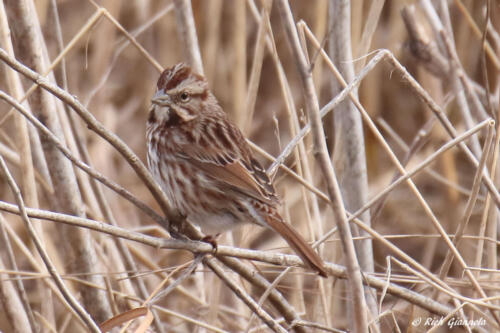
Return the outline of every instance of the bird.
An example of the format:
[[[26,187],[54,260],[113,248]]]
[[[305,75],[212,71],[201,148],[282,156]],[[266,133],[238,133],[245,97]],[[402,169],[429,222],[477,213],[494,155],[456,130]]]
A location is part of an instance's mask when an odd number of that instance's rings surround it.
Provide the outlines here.
[[[209,88],[207,80],[184,63],[179,63],[163,71],[157,82],[157,89],[151,101],[146,127],[147,149],[147,160],[149,169],[175,209],[193,223],[197,225],[205,232],[213,235],[228,231],[246,223],[252,223],[270,229],[279,234],[302,259],[304,263],[324,278],[328,275],[323,261],[318,254],[290,224],[284,221],[278,212],[280,201],[268,175],[254,156],[242,132],[229,118]]]

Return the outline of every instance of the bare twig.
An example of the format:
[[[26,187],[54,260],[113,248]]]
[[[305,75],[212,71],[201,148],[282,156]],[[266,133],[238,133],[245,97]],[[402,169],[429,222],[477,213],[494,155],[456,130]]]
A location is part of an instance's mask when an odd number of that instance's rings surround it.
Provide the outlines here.
[[[220,266],[216,262],[209,258],[205,258],[204,263],[212,269],[212,270],[237,296],[239,298],[262,320],[266,323],[269,328],[275,332],[279,332],[286,333],[287,331],[280,325],[258,304],[245,292],[243,288],[229,278],[229,277]]]
[[[65,299],[79,315],[81,319],[85,322],[89,330],[93,332],[100,333],[100,331],[96,324],[89,314],[78,302],[69,291],[65,285],[48,255],[43,247],[39,238],[27,214],[23,199],[15,181],[12,177],[5,163],[4,159],[0,155],[0,167],[15,197],[21,217],[29,234],[35,245],[45,265]]]
[[[50,130],[45,127],[42,123],[28,112],[24,107],[11,97],[0,90],[0,99],[4,100],[16,109],[34,125],[40,132],[44,134],[46,138],[70,160],[78,167],[89,174],[95,179],[99,181],[113,190],[135,205],[154,220],[161,225],[164,221],[164,219],[156,213],[148,206],[142,202],[125,189],[115,183],[91,167],[84,163],[70,152]]]
[[[457,226],[453,243],[458,247],[471,216],[479,192],[483,170],[490,152],[493,139],[493,127],[489,126],[480,162],[475,174],[472,188],[472,192],[465,207],[463,217]],[[453,254],[449,251],[448,251],[440,270],[439,275],[442,280],[447,275],[453,260]]]
[[[12,1],[10,0],[5,2],[9,19],[17,23],[10,26],[16,40],[23,40],[18,44],[18,55],[22,57],[27,64],[31,66],[37,71],[43,73],[46,69],[46,51],[38,19],[33,2],[29,0]],[[57,204],[57,209],[79,216],[84,216],[84,209],[82,199],[74,172],[70,163],[58,149],[51,145],[43,145],[44,150],[55,190],[59,195],[55,197]],[[92,244],[90,234],[83,230],[67,230],[63,229],[58,231],[63,233],[63,243],[66,249],[63,253],[68,261],[74,263],[67,268],[73,272],[96,272],[98,268],[95,250]],[[58,107],[55,99],[49,92],[38,89],[32,96],[32,102],[36,106],[35,110],[37,115],[45,120],[48,128],[61,140],[65,139],[62,123],[56,111]],[[80,285],[84,302],[89,308],[94,318],[99,321],[103,321],[111,316],[110,304],[104,293],[95,289]],[[87,278],[97,284],[105,284],[101,276],[90,274]]]
[[[71,107],[87,123],[89,128],[93,130],[112,145],[121,154],[137,173],[151,191],[169,219],[178,219],[177,214],[171,210],[165,195],[157,183],[153,179],[151,175],[147,169],[137,156],[133,152],[118,136],[105,128],[89,111],[85,109],[78,99],[59,87],[53,84],[37,73],[24,66],[15,59],[11,57],[2,49],[0,49],[0,58],[7,63],[13,68],[37,84],[53,94]],[[166,226],[165,221],[162,225]]]
[[[302,51],[293,19],[292,13],[286,0],[278,1],[280,14],[292,51],[301,80],[303,92],[306,104],[306,108],[311,121],[315,150],[315,156],[318,160],[320,166],[325,177],[335,219],[340,232],[343,248],[346,254],[347,260],[347,270],[349,278],[350,289],[352,293],[353,301],[353,311],[355,318],[353,325],[356,332],[368,332],[367,324],[366,303],[363,291],[361,272],[355,252],[350,229],[346,217],[344,206],[338,185],[328,153],[320,116],[318,102],[315,93],[311,74],[305,57]]]
[[[8,281],[8,275],[5,273],[0,273],[0,300],[4,305],[5,313],[11,324],[14,331],[19,332],[39,332],[39,326],[35,320],[33,312],[29,302],[26,290],[19,274],[14,275],[15,281]],[[17,272],[18,268],[13,250],[4,227],[6,221],[0,213],[0,229],[1,239],[3,243],[4,251],[8,254],[9,265],[11,269]],[[4,271],[7,269],[0,255],[0,271]]]
[[[203,242],[177,240],[160,238],[149,236],[97,221],[38,209],[26,208],[26,212],[29,217],[63,223],[86,228],[114,236],[130,240],[154,247],[154,248],[177,249],[187,250],[194,253],[204,253],[209,254],[213,253],[213,248],[210,244]],[[228,257],[234,257],[265,262],[271,264],[286,266],[303,266],[304,264],[297,255],[291,255],[275,254],[267,252],[236,248],[227,246],[219,245],[217,251],[217,256],[225,263],[230,263],[223,258]],[[401,287],[391,284],[387,292],[394,293],[400,297],[425,308],[434,313],[440,314],[447,311],[436,303],[418,294]],[[331,263],[326,263],[330,273],[337,277],[342,279],[347,277],[345,268]],[[387,287],[385,282],[366,274],[365,279],[366,283],[380,289]],[[255,279],[255,272],[247,270],[239,262],[236,266],[233,265],[232,269],[238,267],[238,271],[246,279]],[[0,201],[0,210],[15,214],[20,214],[18,206]],[[270,284],[264,279],[258,276],[257,281],[257,286],[266,289]],[[286,302],[276,290],[273,290],[269,297],[272,298],[281,297],[282,301]],[[298,319],[297,314],[293,315],[292,308],[289,308],[288,313]],[[385,239],[379,236],[380,241]]]

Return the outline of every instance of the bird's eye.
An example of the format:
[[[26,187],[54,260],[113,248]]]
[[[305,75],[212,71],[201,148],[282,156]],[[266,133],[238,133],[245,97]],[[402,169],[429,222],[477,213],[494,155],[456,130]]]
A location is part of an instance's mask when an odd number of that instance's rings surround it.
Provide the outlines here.
[[[188,101],[190,96],[189,95],[187,92],[182,92],[179,96],[181,101],[183,102],[187,102]]]

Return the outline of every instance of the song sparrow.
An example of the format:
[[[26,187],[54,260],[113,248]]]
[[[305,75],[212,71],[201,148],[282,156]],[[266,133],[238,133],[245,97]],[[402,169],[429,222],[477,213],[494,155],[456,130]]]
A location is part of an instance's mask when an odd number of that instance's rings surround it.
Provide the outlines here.
[[[242,133],[229,119],[210,90],[204,77],[194,72],[184,64],[180,63],[164,71],[158,80],[156,93],[153,98],[147,122],[148,166],[154,177],[159,183],[174,207],[190,221],[200,226],[207,233],[218,233],[229,230],[246,222],[251,222],[271,229],[280,234],[303,260],[307,264],[323,276],[327,275],[323,262],[318,255],[290,225],[285,223],[277,211],[278,200],[271,182],[262,168],[254,158]]]

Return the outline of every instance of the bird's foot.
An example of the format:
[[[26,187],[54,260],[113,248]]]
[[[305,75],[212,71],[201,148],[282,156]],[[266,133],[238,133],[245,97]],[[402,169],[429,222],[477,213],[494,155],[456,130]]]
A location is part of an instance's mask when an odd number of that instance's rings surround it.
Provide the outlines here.
[[[215,234],[217,235],[208,235],[202,238],[200,241],[205,242],[211,244],[213,248],[212,253],[214,256],[217,252],[218,246],[216,238],[221,235],[219,234]]]

